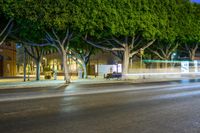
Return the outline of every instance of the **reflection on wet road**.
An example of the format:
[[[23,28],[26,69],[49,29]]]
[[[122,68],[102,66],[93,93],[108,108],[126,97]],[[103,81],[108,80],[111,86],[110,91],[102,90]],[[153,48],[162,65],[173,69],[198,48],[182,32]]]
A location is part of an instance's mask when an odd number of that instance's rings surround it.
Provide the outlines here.
[[[113,83],[78,83],[78,82],[70,84],[70,86],[63,86],[48,88],[18,89],[4,90],[0,90],[0,132],[3,133],[70,133],[119,133],[123,132],[150,133],[161,133],[186,132],[191,133],[200,132],[200,84],[199,80],[180,81],[166,82],[142,83],[121,82]]]

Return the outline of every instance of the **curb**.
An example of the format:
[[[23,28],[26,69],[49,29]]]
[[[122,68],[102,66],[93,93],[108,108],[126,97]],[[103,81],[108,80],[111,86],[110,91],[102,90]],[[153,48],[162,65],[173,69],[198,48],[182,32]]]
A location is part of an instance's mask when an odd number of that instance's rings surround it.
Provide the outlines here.
[[[29,82],[21,82],[9,84],[0,84],[0,90],[3,89],[1,90],[6,89],[19,89],[17,88],[21,89],[28,88],[26,89],[31,88],[35,88],[50,87],[61,86],[65,85],[65,82],[64,81],[60,82],[47,82],[41,81],[43,82],[39,81],[38,82],[36,81],[31,82],[33,81]]]

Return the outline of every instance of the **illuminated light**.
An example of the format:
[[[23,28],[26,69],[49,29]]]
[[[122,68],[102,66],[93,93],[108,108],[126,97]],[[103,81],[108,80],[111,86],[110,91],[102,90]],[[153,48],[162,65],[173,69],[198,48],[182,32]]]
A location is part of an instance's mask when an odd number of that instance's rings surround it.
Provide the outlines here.
[[[143,62],[150,63],[180,63],[186,61],[193,63],[192,62],[194,61],[184,60],[185,61],[181,60],[183,61],[175,60],[143,60]]]
[[[149,75],[171,75],[184,74],[200,74],[200,72],[190,72],[186,73],[176,72],[171,73],[167,72],[165,73],[139,73],[129,74],[125,74],[125,76],[136,76]]]

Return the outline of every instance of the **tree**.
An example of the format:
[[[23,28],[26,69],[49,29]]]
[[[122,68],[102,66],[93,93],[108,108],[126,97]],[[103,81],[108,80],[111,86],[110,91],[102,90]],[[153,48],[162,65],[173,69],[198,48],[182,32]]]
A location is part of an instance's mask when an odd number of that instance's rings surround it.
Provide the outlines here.
[[[171,42],[170,44],[170,42],[162,41],[158,41],[156,42],[157,46],[156,44],[157,47],[155,47],[149,48],[149,50],[162,60],[170,60],[172,53],[175,52],[179,45],[179,43],[175,43]]]
[[[140,43],[136,44],[134,40],[134,36],[132,39],[134,41],[130,42],[131,38],[127,36],[125,40],[125,41],[122,42],[115,38],[113,38],[113,40],[106,40],[106,42],[99,43],[95,43],[90,41],[87,39],[85,39],[87,43],[88,43],[94,46],[95,47],[100,48],[104,50],[113,51],[111,52],[122,60],[123,71],[122,69],[123,76],[124,76],[128,73],[129,61],[130,59],[142,50],[144,50],[148,47],[153,44],[155,40],[153,40],[149,42],[144,45],[140,45]],[[115,42],[113,42],[114,39]],[[118,43],[118,44],[115,43],[119,42]],[[103,45],[105,46],[102,46]],[[115,47],[112,47],[113,46]]]
[[[36,72],[36,80],[40,80],[40,66],[42,57],[44,53],[44,48],[43,47],[35,46],[31,46],[27,47],[25,44],[24,48],[25,46],[26,51],[34,60],[36,64],[36,69],[37,67]]]
[[[25,50],[31,58],[35,61],[36,65],[36,80],[40,80],[40,69],[41,59],[43,55],[45,49],[47,49],[48,44],[43,42],[46,42],[43,40],[44,34],[44,32],[42,32],[41,28],[38,23],[34,23],[28,20],[21,19],[17,19],[15,22],[15,26],[13,29],[13,31],[11,35],[10,33],[10,38],[19,44],[23,44],[22,45],[25,49]],[[26,66],[25,64],[24,66]]]
[[[192,60],[192,62],[195,58],[195,56],[200,44],[199,42],[195,42],[191,43],[190,41],[190,43],[188,42],[184,44],[183,49],[184,53],[188,53],[189,55],[190,60]]]
[[[162,19],[158,18],[158,15],[155,13],[151,2],[144,0],[127,1],[127,0],[106,1],[106,0],[94,2],[90,0],[86,1],[80,1],[78,6],[84,5],[82,9],[79,8],[77,18],[79,19],[77,23],[79,22],[82,24],[77,24],[80,28],[80,30],[84,31],[88,34],[83,39],[88,43],[98,48],[111,51],[120,58],[123,62],[123,75],[126,75],[128,72],[129,60],[135,55],[142,49],[145,49],[154,43],[156,38],[160,33],[160,28],[159,24],[161,23]],[[153,5],[156,5],[158,1],[153,1]]]
[[[66,55],[66,51],[67,51],[70,40],[72,37],[71,26],[70,28],[71,22],[71,18],[72,16],[70,11],[71,3],[72,2],[63,0],[51,1],[47,0],[41,1],[36,0],[22,1],[8,0],[3,2],[2,6],[4,11],[9,17],[13,18],[18,22],[22,24],[27,22],[28,21],[34,25],[36,24],[37,29],[40,29],[40,32],[45,32],[46,36],[45,39],[49,44],[47,45],[56,47],[59,52],[62,56],[64,72],[66,83],[70,83],[70,78],[68,74],[68,69]],[[35,46],[45,46],[43,45],[39,45],[33,41]],[[27,25],[23,27],[28,30],[28,29]],[[27,34],[29,32],[22,32],[23,34]]]
[[[180,17],[179,21],[180,27],[179,39],[182,44],[182,50],[183,48],[185,52],[188,53],[191,60],[194,60],[195,56],[196,53],[199,47],[200,43],[200,26],[199,28],[200,22],[200,5],[198,4],[196,4],[188,2],[187,3],[181,6],[180,10],[184,10],[184,12],[180,13]]]
[[[179,45],[178,41],[177,43],[164,41],[157,41],[156,44],[158,45],[153,45],[156,47],[152,47],[148,49],[153,53],[159,58],[162,60],[166,60],[164,61],[170,60],[173,53],[174,52],[175,52]],[[166,61],[165,66],[167,69],[167,63]]]
[[[51,44],[51,46],[55,47],[59,53],[62,57],[62,59],[64,70],[64,74],[66,82],[66,83],[70,83],[69,70],[68,71],[67,58],[67,54],[69,50],[68,47],[69,49],[69,43],[72,38],[72,34],[73,35],[70,31],[71,30],[67,29],[66,33],[64,37],[65,38],[60,39],[60,38],[57,33],[56,33],[54,29],[52,29],[52,36],[51,34],[47,32],[47,34],[46,39],[49,44]]]
[[[165,60],[169,60],[173,51],[179,47],[180,48],[185,49],[186,52],[189,52],[190,57],[192,61],[199,46],[199,17],[196,9],[199,9],[194,7],[196,4],[189,3],[191,2],[187,0],[185,1],[180,0],[178,1],[174,1],[177,3],[171,4],[165,4],[165,6],[162,6],[162,9],[159,9],[160,6],[157,6],[158,11],[157,12],[159,13],[157,13],[159,17],[163,17],[165,16],[164,22],[168,22],[164,29],[163,27],[162,34],[160,38],[157,42],[157,44],[152,47],[150,47],[150,51],[154,53],[156,55],[161,59]],[[171,6],[171,5],[175,5],[176,6]],[[158,12],[161,11],[163,12]]]
[[[84,74],[83,78],[87,78],[88,74],[87,76],[87,66],[90,58],[93,53],[94,55],[95,50],[96,51],[94,47],[88,44],[83,41],[81,40],[83,39],[77,39],[77,40],[73,42],[73,43],[70,47],[70,52],[66,54],[70,55],[68,56],[71,58],[81,66],[84,72]]]
[[[22,26],[27,21],[37,25],[36,27],[46,34],[45,38],[49,45],[56,47],[62,57],[66,82],[69,83],[70,79],[68,73],[67,59],[66,53],[69,53],[69,47],[72,40],[79,38],[79,34],[84,35],[83,38],[87,43],[101,49],[110,51],[121,59],[123,63],[123,75],[125,76],[128,72],[129,60],[139,52],[147,48],[157,40],[165,40],[170,43],[175,44],[177,39],[178,34],[183,34],[181,30],[181,22],[184,25],[189,27],[183,20],[186,14],[185,12],[181,15],[183,7],[190,1],[186,0],[153,0],[149,1],[145,0],[136,0],[132,1],[126,0],[115,0],[111,1],[105,0],[100,0],[96,1],[92,0],[86,0],[82,1],[78,0],[61,0],[53,1],[45,0],[41,1],[37,0],[19,1],[11,0],[7,0],[2,2],[2,8],[6,15],[14,19],[18,22],[22,22]],[[195,21],[199,24],[198,18],[193,15],[191,17],[195,18]],[[184,36],[180,35],[181,41]],[[194,34],[199,30],[194,30]]]

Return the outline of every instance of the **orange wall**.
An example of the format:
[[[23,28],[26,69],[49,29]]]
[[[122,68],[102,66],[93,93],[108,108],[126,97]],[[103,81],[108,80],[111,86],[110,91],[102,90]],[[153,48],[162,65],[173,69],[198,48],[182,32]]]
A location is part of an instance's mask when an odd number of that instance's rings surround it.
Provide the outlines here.
[[[6,77],[12,76],[16,76],[16,47],[14,43],[6,43],[0,46],[0,55],[3,56],[3,76]]]

